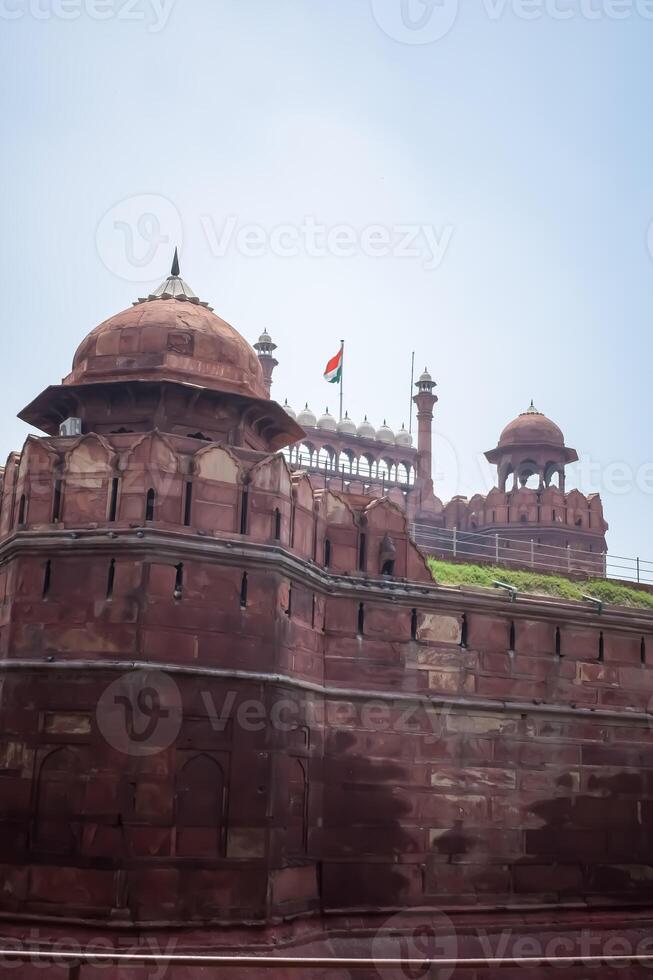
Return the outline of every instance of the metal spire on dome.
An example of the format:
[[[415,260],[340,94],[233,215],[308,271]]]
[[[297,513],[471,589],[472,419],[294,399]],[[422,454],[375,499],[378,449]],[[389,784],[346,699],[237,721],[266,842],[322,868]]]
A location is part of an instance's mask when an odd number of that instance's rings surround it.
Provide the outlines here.
[[[531,401],[529,408],[522,414],[532,414],[541,415],[542,413],[535,407],[533,398]]]
[[[200,305],[213,312],[213,308],[207,302],[201,301],[192,289],[180,276],[178,248],[175,248],[170,275],[157,289],[146,297],[141,297],[132,304],[137,305],[158,300],[176,300]]]

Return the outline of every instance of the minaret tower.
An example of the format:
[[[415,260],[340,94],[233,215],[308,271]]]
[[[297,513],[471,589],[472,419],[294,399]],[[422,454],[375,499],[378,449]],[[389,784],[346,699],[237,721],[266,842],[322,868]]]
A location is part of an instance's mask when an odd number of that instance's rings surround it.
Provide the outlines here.
[[[279,363],[274,356],[274,352],[277,348],[271,337],[265,329],[257,343],[253,345],[258,355],[259,361],[263,370],[265,386],[269,394],[271,389],[273,371]]]
[[[417,407],[418,431],[417,450],[418,448],[416,488],[420,501],[433,494],[432,465],[432,428],[434,404],[439,400],[433,391],[436,385],[426,367],[416,384],[418,393],[412,398]]]

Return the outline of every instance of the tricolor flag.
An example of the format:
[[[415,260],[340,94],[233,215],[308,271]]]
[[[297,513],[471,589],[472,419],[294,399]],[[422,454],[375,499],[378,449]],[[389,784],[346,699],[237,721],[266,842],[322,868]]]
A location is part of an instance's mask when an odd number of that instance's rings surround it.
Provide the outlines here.
[[[333,358],[328,361],[324,374],[324,379],[330,383],[339,383],[342,375],[343,353],[343,346]]]

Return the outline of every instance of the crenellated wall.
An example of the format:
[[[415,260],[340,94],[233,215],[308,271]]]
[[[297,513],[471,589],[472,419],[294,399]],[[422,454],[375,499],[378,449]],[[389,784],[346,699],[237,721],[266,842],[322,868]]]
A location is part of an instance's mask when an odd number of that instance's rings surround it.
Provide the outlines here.
[[[653,806],[653,738],[647,713],[653,689],[653,617],[645,612],[557,601],[437,587],[407,533],[405,513],[386,499],[371,501],[314,488],[308,475],[292,475],[281,458],[153,434],[31,439],[5,467],[1,520],[0,568],[2,685],[0,764],[2,907],[6,914],[125,922],[271,924],[275,916],[354,909],[372,917],[389,908],[482,906],[491,917],[508,903],[526,909],[599,902],[612,907],[648,902],[651,858],[647,825]],[[390,537],[394,550],[394,576],[379,575]]]

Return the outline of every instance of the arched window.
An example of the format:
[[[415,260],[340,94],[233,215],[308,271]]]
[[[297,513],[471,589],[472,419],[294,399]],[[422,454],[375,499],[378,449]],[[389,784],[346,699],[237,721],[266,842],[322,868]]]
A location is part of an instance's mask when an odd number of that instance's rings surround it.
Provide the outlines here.
[[[360,476],[369,478],[371,475],[371,460],[369,456],[365,455],[359,458],[357,471]]]
[[[525,460],[519,464],[518,471],[518,480],[521,487],[532,489],[537,489],[540,484],[540,476],[537,464],[531,460]]]

